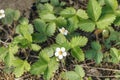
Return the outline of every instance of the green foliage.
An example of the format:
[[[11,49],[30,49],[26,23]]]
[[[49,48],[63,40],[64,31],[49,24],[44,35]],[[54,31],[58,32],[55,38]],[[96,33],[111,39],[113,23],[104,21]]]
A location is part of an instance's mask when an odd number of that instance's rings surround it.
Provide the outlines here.
[[[69,7],[65,9],[60,12],[60,15],[66,18],[67,18],[71,17],[75,15],[76,11],[73,7]]]
[[[71,52],[72,56],[78,60],[79,61],[84,61],[85,59],[84,53],[83,53],[82,49],[78,48],[80,47],[76,47],[72,49]]]
[[[20,12],[18,10],[14,10],[9,8],[5,10],[5,18],[2,20],[3,24],[8,25],[10,25],[14,22],[12,21],[17,21],[18,20],[20,16]]]
[[[66,80],[83,80],[83,78],[85,75],[85,73],[82,67],[78,65],[76,65],[74,71],[70,71],[64,72],[61,74],[61,77]]]
[[[48,37],[52,36],[55,32],[56,28],[56,24],[53,22],[49,23],[45,23],[43,20],[39,19],[35,19],[34,22],[35,30],[38,31],[33,34],[33,38],[35,42],[43,42],[47,40],[47,36]]]
[[[97,42],[93,42],[92,41],[91,46],[92,49],[87,50],[85,54],[86,58],[90,59],[94,59],[97,64],[98,64],[102,61],[103,57],[103,54],[101,50],[101,45]]]
[[[110,50],[111,62],[115,63],[119,63],[120,61],[120,50],[119,50],[115,48],[111,48]]]
[[[116,48],[115,49],[116,45],[119,49],[120,39],[120,34],[119,32],[112,29],[111,25],[119,26],[120,24],[120,11],[118,8],[118,4],[117,0],[90,0],[88,1],[87,10],[80,9],[76,9],[72,7],[65,7],[65,3],[58,0],[37,0],[35,5],[37,9],[36,11],[38,15],[38,17],[33,20],[29,21],[27,18],[21,17],[20,19],[20,13],[18,10],[8,9],[5,10],[5,17],[6,18],[2,19],[3,27],[6,26],[10,26],[11,29],[15,29],[11,27],[13,26],[17,28],[16,29],[15,34],[11,35],[14,36],[11,40],[7,41],[9,42],[8,44],[4,44],[5,42],[1,43],[6,46],[1,46],[0,49],[0,61],[3,61],[8,69],[12,68],[11,73],[15,73],[15,77],[19,77],[23,75],[25,71],[26,72],[31,72],[31,74],[38,75],[43,75],[44,80],[49,80],[53,79],[56,70],[59,69],[59,61],[58,63],[55,57],[55,52],[56,48],[61,47],[59,48],[64,47],[68,57],[71,56],[73,57],[80,62],[85,61],[85,58],[95,60],[96,63],[99,64],[103,61],[104,61],[103,56],[104,56],[103,52],[108,53],[108,55],[110,62],[115,63],[119,63],[120,59],[120,50]],[[108,37],[103,39],[97,39],[100,40],[100,43],[97,41],[92,41],[89,49],[89,43],[87,44],[88,40],[88,38],[84,36],[79,35],[81,34],[84,35],[80,30],[87,32],[92,32],[97,29],[104,30],[108,30],[108,34],[107,32]],[[78,65],[76,65],[74,71],[67,71],[62,73],[61,77],[66,80],[82,80],[85,75],[85,73],[82,67]],[[28,60],[31,56],[32,50],[35,54],[35,56],[39,54],[40,55],[35,58],[39,58],[32,64],[28,64]],[[63,27],[68,31],[68,35],[64,35],[60,33],[59,29],[60,29]],[[64,67],[66,63],[65,62],[63,58],[61,61],[62,67]],[[102,36],[103,38],[106,33],[102,32],[101,32]],[[85,45],[87,45],[88,50],[86,50],[86,46]],[[20,53],[23,53],[22,57],[21,57]],[[85,46],[85,49],[80,47],[84,47]],[[91,80],[91,78],[88,79]],[[106,50],[107,47],[107,52]],[[39,53],[37,52],[40,51]]]
[[[14,72],[12,73],[14,73],[16,77],[20,77],[23,73],[30,70],[30,65],[26,60],[24,61],[20,59],[17,59],[13,61],[13,65],[15,68]]]
[[[89,20],[81,20],[79,24],[79,28],[84,31],[88,32],[92,32],[95,28],[95,23],[93,21]]]
[[[99,18],[101,14],[101,10],[102,8],[98,3],[96,0],[89,0],[87,8],[87,12],[89,17],[94,21],[97,21]]]
[[[80,36],[76,36],[78,37],[73,37],[70,42],[70,46],[73,48],[78,46],[82,47],[86,45],[88,40],[86,37]]]
[[[88,16],[85,10],[81,9],[78,9],[76,15],[80,18],[84,19],[88,19]]]

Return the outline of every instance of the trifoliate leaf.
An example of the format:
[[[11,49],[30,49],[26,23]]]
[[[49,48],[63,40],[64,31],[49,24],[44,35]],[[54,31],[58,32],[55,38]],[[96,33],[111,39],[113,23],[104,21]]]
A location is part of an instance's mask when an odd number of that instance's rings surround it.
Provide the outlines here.
[[[81,20],[79,23],[79,28],[84,31],[88,32],[92,32],[95,28],[95,23],[93,21],[89,20]]]
[[[113,22],[115,19],[115,15],[111,14],[107,14],[107,15],[102,16],[97,23],[97,28],[101,29],[105,29],[105,28],[110,26]]]
[[[53,77],[56,70],[58,69],[59,65],[57,61],[56,62],[56,58],[53,58],[49,61],[51,62],[47,65],[49,65],[45,71],[44,74],[44,78],[45,80],[49,80]]]
[[[45,22],[43,20],[39,19],[35,19],[33,23],[36,31],[37,31],[42,34],[43,33],[45,32],[46,26]]]
[[[13,61],[13,65],[15,68],[16,69],[12,72],[14,73],[16,77],[18,77],[22,76],[23,73],[30,70],[30,65],[25,59],[25,61],[18,59]]]
[[[70,42],[71,47],[73,48],[77,46],[80,46],[81,47],[86,45],[88,40],[86,37],[80,36],[76,36],[78,37],[73,37]]]
[[[85,76],[85,72],[83,68],[79,65],[75,65],[75,71],[80,77],[84,77]]]
[[[84,19],[88,19],[88,16],[86,12],[84,12],[86,11],[82,9],[78,9],[76,15],[80,18]]]
[[[114,12],[118,7],[118,4],[117,0],[105,0],[106,6],[110,7]]]
[[[60,14],[62,16],[66,18],[71,17],[75,15],[76,11],[73,7],[68,7],[70,8],[67,8],[61,11]]]
[[[55,32],[56,28],[56,24],[54,23],[49,23],[47,27],[46,28],[46,33],[48,37],[49,35],[49,37],[53,35]]]
[[[96,0],[89,0],[87,8],[87,12],[89,17],[94,21],[97,21],[99,18],[101,14],[101,10],[102,8],[101,7]]]
[[[85,57],[84,58],[84,54],[82,50],[83,49],[78,48],[80,47],[74,47],[76,48],[72,48],[71,52],[72,56],[78,60],[79,61],[84,61]]]

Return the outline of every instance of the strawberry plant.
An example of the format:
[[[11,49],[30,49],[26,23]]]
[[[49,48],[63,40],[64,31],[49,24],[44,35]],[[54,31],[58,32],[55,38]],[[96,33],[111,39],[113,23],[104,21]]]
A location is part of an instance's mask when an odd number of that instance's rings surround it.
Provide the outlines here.
[[[28,19],[21,14],[19,10],[9,9],[11,8],[5,9],[0,9],[0,24],[1,26],[0,31],[1,35],[0,40],[0,61],[5,64],[5,71],[14,74],[16,78],[19,78],[27,73],[31,75],[36,75],[40,76],[44,80],[52,80],[55,78],[56,80],[60,79],[61,80],[82,80],[86,79],[90,80],[95,79],[96,76],[87,74],[93,72],[94,74],[94,71],[98,73],[102,72],[103,68],[95,68],[93,71],[91,65],[103,67],[105,62],[108,66],[110,64],[112,65],[120,63],[120,36],[119,30],[120,22],[120,11],[118,7],[118,3],[117,0],[88,0],[86,7],[86,9],[80,8],[75,8],[60,0],[36,0],[34,13],[37,14],[32,18]],[[97,73],[97,78],[102,76],[101,73],[99,77]],[[109,71],[112,69],[105,69]],[[5,38],[1,38],[4,36]],[[6,37],[7,35],[7,40]]]

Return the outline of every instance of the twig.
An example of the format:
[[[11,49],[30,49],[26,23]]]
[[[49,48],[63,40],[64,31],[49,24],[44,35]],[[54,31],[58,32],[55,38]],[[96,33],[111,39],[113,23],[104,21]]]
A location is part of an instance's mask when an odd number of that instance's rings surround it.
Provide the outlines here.
[[[94,77],[95,77],[99,78],[97,77],[102,78],[115,78],[116,76],[117,75],[107,76],[99,76],[87,74],[87,76]]]
[[[92,68],[102,70],[104,70],[116,72],[120,72],[120,70],[115,69],[103,68],[99,68],[88,66],[81,65],[83,66],[81,67],[88,68]]]

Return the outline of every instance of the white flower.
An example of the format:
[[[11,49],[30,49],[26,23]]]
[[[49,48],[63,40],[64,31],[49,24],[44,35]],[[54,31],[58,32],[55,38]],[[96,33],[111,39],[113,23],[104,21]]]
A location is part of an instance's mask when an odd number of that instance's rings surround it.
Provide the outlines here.
[[[56,48],[55,56],[59,58],[57,59],[63,59],[63,57],[64,57],[68,54],[65,52],[65,48],[63,47],[61,48]]]
[[[59,28],[60,33],[63,33],[61,34],[67,35],[68,33],[68,32],[63,26],[60,30]]]
[[[5,12],[2,8],[0,11],[0,19],[4,18],[5,16]]]

